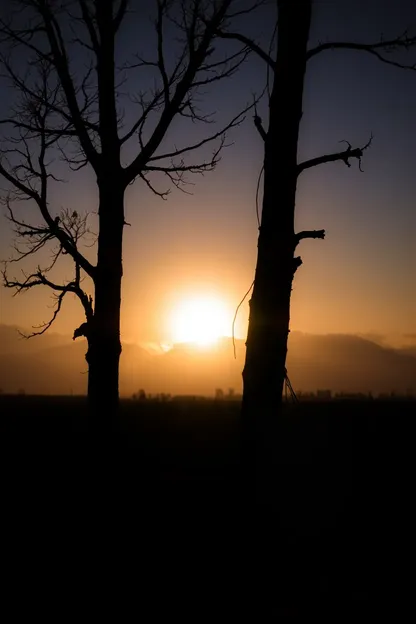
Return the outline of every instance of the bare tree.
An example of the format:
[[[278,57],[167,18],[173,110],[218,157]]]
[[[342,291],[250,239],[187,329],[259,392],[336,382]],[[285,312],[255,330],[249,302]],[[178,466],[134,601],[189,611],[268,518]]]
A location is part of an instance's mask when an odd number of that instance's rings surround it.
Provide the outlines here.
[[[93,428],[108,430],[117,424],[119,360],[121,351],[120,322],[123,229],[125,225],[124,198],[126,187],[138,179],[164,199],[173,185],[186,192],[187,174],[211,171],[218,163],[226,132],[242,122],[244,110],[220,128],[216,126],[193,142],[162,150],[168,129],[176,117],[208,126],[214,119],[199,107],[200,91],[235,73],[250,51],[246,46],[232,55],[222,55],[215,50],[214,43],[217,33],[232,17],[230,9],[236,0],[153,0],[154,47],[149,58],[139,55],[119,62],[116,52],[123,26],[143,18],[141,2],[122,0],[17,0],[2,15],[0,20],[1,70],[11,90],[17,97],[9,117],[0,120],[5,132],[0,153],[0,174],[6,182],[4,201],[18,238],[27,242],[26,250],[18,249],[18,258],[24,258],[47,245],[54,244],[51,265],[24,276],[21,280],[5,277],[5,284],[20,291],[44,284],[53,290],[57,299],[53,318],[38,330],[45,331],[54,320],[67,293],[74,293],[82,304],[86,320],[74,333],[74,339],[83,334],[88,340],[88,390]],[[72,209],[60,216],[52,206],[50,188],[59,183],[58,156],[73,172],[86,167],[93,171],[98,189],[97,262],[93,264],[83,252],[81,240],[87,231],[85,218]],[[64,254],[73,258],[74,278],[64,283],[56,282],[47,276]],[[37,221],[20,218],[15,211],[16,200],[28,200],[36,209]],[[92,282],[93,299],[81,285],[84,277]],[[129,110],[124,115],[122,103],[125,90],[130,98]],[[213,145],[208,155],[195,159],[196,150],[205,150]],[[159,188],[161,174],[167,178],[167,188]]]
[[[293,277],[303,260],[294,253],[303,239],[310,238],[324,239],[325,230],[295,232],[294,223],[297,180],[303,171],[322,164],[339,161],[350,167],[354,158],[360,168],[364,151],[370,146],[372,137],[361,147],[354,148],[347,142],[347,149],[302,162],[298,162],[298,138],[302,115],[304,80],[307,64],[326,50],[348,49],[362,51],[385,63],[401,68],[414,70],[416,65],[399,63],[390,53],[400,50],[407,50],[416,44],[416,37],[409,37],[407,33],[391,40],[381,40],[373,43],[327,42],[308,50],[308,43],[313,1],[309,0],[290,1],[276,0],[276,24],[277,44],[274,51],[265,49],[243,34],[226,30],[218,33],[221,37],[237,41],[245,47],[250,47],[267,65],[271,80],[268,127],[264,128],[262,121],[257,113],[253,119],[264,145],[264,167],[263,200],[259,232],[257,261],[251,301],[245,365],[243,373],[244,385],[242,415],[244,441],[249,463],[254,460],[257,466],[268,454],[264,452],[272,435],[281,402],[286,371],[285,367],[290,320],[290,303]]]

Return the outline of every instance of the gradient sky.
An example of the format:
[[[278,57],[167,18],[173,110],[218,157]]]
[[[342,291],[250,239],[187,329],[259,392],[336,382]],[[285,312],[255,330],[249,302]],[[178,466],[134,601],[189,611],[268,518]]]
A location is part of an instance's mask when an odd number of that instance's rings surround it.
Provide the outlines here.
[[[301,243],[300,250],[304,263],[295,276],[292,303],[292,329],[316,333],[369,333],[387,335],[416,334],[416,202],[416,73],[384,65],[367,54],[350,51],[327,51],[310,60],[306,81],[300,145],[300,160],[344,148],[338,141],[348,139],[354,147],[366,144],[372,131],[375,140],[363,158],[363,174],[354,160],[350,169],[340,162],[311,169],[302,174],[298,189],[296,221],[298,229],[327,229],[326,241],[309,240]],[[166,202],[155,196],[139,181],[126,190],[126,219],[132,226],[125,229],[122,338],[137,341],[169,341],[169,311],[176,302],[197,294],[217,294],[230,309],[230,331],[234,310],[254,277],[257,236],[255,191],[262,160],[262,143],[249,114],[243,124],[229,135],[234,144],[226,149],[217,170],[194,178],[191,197],[174,189]],[[406,0],[316,1],[310,43],[343,39],[370,42],[400,34],[407,26],[412,34],[416,32],[416,4]],[[218,111],[217,119],[224,122],[265,87],[266,67],[253,56],[233,79],[210,91],[203,108]],[[28,327],[49,318],[50,293],[44,288],[13,298],[11,290],[0,289],[0,322]],[[53,196],[57,206],[96,211],[96,192],[91,174],[84,170]],[[267,11],[241,25],[240,29],[268,47],[271,20]],[[68,298],[54,330],[71,333],[83,319],[78,303]],[[139,41],[144,53],[149,46],[149,36],[138,37],[129,23],[123,35],[122,53]],[[177,123],[170,131],[166,147],[187,140],[194,128]],[[11,231],[3,218],[0,233],[0,259],[10,255]],[[241,307],[235,333],[243,338],[247,327],[248,302]],[[264,100],[259,112],[267,124],[267,106]],[[403,58],[416,64],[416,49]],[[0,113],[6,114],[4,101]]]

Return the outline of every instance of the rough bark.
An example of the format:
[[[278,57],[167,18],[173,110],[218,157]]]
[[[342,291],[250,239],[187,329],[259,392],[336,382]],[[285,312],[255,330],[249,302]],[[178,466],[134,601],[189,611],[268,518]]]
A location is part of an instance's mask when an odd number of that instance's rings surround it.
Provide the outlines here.
[[[294,219],[297,178],[297,154],[299,127],[302,114],[302,105],[307,46],[311,15],[311,2],[306,0],[294,3],[281,0],[279,4],[278,44],[272,91],[270,99],[269,126],[265,139],[263,203],[254,286],[251,300],[245,365],[243,373],[244,388],[242,414],[243,447],[250,474],[254,469],[263,472],[264,462],[269,462],[268,443],[273,437],[273,430],[282,400],[290,313],[290,299],[294,272],[300,261],[293,256],[297,242],[294,230]]]

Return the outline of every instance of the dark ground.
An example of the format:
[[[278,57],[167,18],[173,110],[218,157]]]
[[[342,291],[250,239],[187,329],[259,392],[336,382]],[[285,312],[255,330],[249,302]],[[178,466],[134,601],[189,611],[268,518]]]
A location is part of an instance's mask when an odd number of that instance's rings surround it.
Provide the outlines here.
[[[308,403],[288,407],[279,424],[275,444],[278,470],[269,505],[252,505],[239,479],[238,402],[122,402],[123,434],[105,445],[92,444],[85,433],[85,402],[78,398],[0,396],[2,495],[2,596],[12,603],[16,619],[24,611],[34,617],[70,618],[121,621],[131,617],[147,622],[185,619],[235,622],[302,621],[372,621],[391,612],[395,620],[413,594],[414,524],[414,477],[413,462],[415,402],[387,401]]]

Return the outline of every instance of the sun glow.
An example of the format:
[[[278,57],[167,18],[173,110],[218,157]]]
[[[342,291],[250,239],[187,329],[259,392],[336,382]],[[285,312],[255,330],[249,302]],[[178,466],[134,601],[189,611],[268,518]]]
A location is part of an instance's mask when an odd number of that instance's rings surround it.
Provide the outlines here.
[[[222,336],[229,335],[232,321],[229,310],[223,302],[213,297],[200,297],[186,300],[179,303],[173,310],[170,319],[171,331],[173,342],[178,343],[195,343],[201,346],[208,346],[216,342],[216,340]]]

